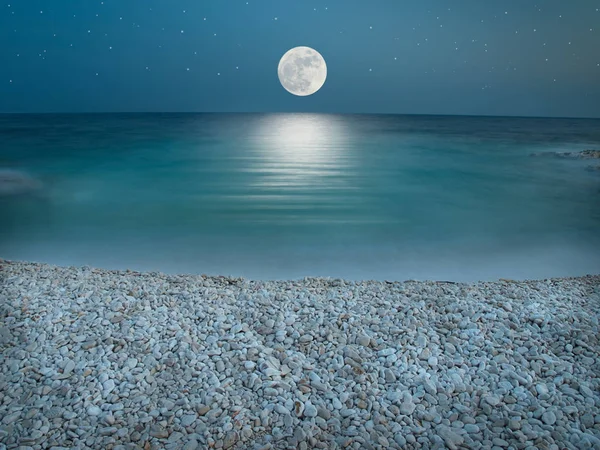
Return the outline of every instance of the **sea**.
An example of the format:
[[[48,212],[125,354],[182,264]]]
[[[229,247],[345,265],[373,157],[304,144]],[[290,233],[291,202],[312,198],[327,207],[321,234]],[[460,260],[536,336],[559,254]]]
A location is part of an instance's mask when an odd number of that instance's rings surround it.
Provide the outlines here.
[[[0,258],[63,265],[187,274],[221,275],[262,280],[326,277],[356,280],[431,280],[464,282],[577,276],[600,273],[600,171],[588,170],[600,160],[559,159],[549,154],[600,148],[600,119],[581,119],[386,115],[346,115],[302,113],[240,114],[0,114],[0,169],[20,170],[40,180],[44,187],[34,194],[0,197]]]

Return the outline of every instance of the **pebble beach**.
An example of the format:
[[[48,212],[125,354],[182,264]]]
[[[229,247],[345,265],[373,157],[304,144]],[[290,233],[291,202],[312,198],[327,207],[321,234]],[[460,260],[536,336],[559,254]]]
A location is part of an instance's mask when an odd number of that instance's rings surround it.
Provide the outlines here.
[[[0,449],[258,449],[585,449],[600,449],[600,276],[524,281],[505,280],[467,284],[446,282],[356,282],[337,279],[309,278],[293,281],[254,281],[237,278],[116,271],[0,260]]]

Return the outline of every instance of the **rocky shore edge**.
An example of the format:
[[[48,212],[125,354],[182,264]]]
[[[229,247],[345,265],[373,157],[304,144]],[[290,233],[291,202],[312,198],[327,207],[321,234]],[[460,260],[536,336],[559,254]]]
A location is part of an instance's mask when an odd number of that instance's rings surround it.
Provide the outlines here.
[[[551,157],[555,158],[587,160],[590,159],[600,159],[600,150],[584,150],[579,152],[547,152],[533,153],[529,156],[538,157]],[[586,167],[586,170],[591,171],[600,171],[600,165],[590,165]]]

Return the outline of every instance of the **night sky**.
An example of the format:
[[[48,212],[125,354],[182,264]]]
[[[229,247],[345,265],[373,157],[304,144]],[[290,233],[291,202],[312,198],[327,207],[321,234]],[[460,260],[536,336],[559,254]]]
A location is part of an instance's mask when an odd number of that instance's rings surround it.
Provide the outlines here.
[[[0,7],[0,112],[127,112],[142,111],[255,112],[300,111],[354,113],[380,113],[600,117],[600,0],[541,0],[537,2],[520,0],[380,0],[376,1],[356,0],[143,0],[9,0]],[[284,90],[276,77],[279,58],[289,49],[299,45],[312,47],[322,54],[328,65],[328,78],[320,92],[308,97],[295,97]]]

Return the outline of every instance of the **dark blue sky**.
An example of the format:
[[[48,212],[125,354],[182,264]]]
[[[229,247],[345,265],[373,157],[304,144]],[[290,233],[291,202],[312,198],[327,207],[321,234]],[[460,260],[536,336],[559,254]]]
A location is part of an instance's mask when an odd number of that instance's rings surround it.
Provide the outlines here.
[[[414,0],[410,1],[388,0],[248,0],[6,0],[0,8],[0,112],[165,111],[297,111],[600,117],[600,0]],[[277,62],[288,49],[301,45],[313,47],[322,54],[328,65],[328,79],[321,90],[310,97],[295,97],[283,89],[277,78]]]

